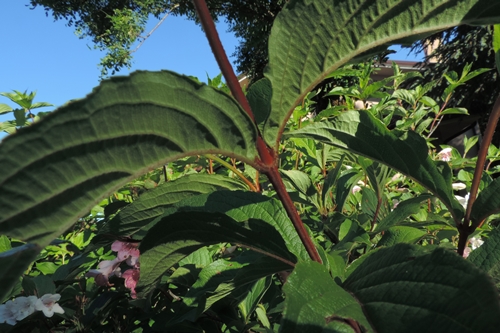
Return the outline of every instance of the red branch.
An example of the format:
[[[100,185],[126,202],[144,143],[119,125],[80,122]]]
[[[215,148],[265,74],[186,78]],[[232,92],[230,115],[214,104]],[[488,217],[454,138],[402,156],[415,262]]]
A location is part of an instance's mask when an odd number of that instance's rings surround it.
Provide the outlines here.
[[[261,160],[256,162],[261,166],[259,171],[267,175],[270,181],[273,185],[279,198],[283,204],[285,209],[308,253],[312,259],[320,263],[322,262],[318,252],[307,232],[294,205],[285,188],[280,175],[276,166],[277,161],[275,152],[266,145],[259,132],[257,138],[256,145]],[[210,45],[216,59],[232,95],[238,102],[252,120],[255,122],[255,118],[248,102],[239,84],[238,80],[228,59],[216,30],[215,25],[206,4],[204,0],[193,0],[193,2]]]

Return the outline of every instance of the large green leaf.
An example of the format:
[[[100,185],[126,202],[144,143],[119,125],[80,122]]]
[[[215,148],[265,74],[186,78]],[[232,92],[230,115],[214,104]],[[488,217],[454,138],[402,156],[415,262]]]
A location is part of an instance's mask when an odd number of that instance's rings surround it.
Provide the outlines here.
[[[500,2],[487,0],[313,0],[290,0],[279,14],[274,22],[269,41],[269,64],[264,75],[272,82],[272,112],[266,121],[263,136],[268,144],[275,146],[290,114],[305,95],[334,70],[354,58],[376,53],[385,49],[387,45],[416,40],[437,31],[461,24],[490,24],[500,22]]]
[[[147,292],[153,288],[160,277],[171,267],[182,259],[202,246],[224,242],[228,242],[247,247],[284,262],[292,267],[297,260],[293,254],[289,252],[282,237],[276,230],[274,225],[259,219],[251,219],[239,222],[224,214],[219,213],[197,212],[180,212],[164,217],[154,226],[150,230],[140,244],[141,258],[141,275],[139,283],[139,287],[143,292]]]
[[[493,230],[485,240],[483,245],[476,249],[471,252],[468,258],[471,262],[489,274],[493,279],[496,285],[500,290],[500,228],[497,228]]]
[[[289,136],[310,138],[343,148],[378,161],[410,177],[424,186],[438,197],[449,209],[456,221],[461,221],[465,211],[453,194],[451,183],[451,170],[445,162],[431,160],[428,154],[428,150],[425,140],[415,133],[410,131],[399,137],[387,129],[384,124],[367,111],[347,111],[336,117],[330,122],[318,122],[287,134]]]
[[[471,215],[471,219],[473,223],[477,226],[482,221],[491,215],[500,212],[500,178],[496,178],[485,188],[480,192],[475,201],[472,208]]]
[[[279,332],[287,333],[344,332],[355,332],[351,327],[363,328],[363,332],[374,332],[364,314],[361,306],[355,298],[339,286],[331,277],[326,267],[315,262],[310,261],[298,263],[283,288],[286,296],[284,313]]]
[[[186,77],[166,71],[158,72],[137,72],[128,77],[116,77],[104,82],[84,99],[72,102],[15,135],[6,138],[0,146],[0,163],[2,170],[0,177],[0,232],[18,238],[45,245],[65,230],[104,196],[134,178],[152,168],[187,155],[209,153],[215,153],[233,156],[248,163],[252,163],[257,155],[255,146],[256,130],[251,120],[231,97],[213,88],[197,83]]]
[[[0,253],[0,267],[3,267],[0,271],[0,305],[4,300],[6,296],[8,296],[13,286],[19,281],[20,277],[30,264],[34,261],[41,249],[37,245],[31,244],[25,244]]]
[[[439,248],[431,252],[422,247],[405,244],[400,244],[390,248],[381,249],[372,254],[357,267],[343,284],[344,288],[353,294],[362,305],[366,315],[376,332],[381,333],[416,333],[495,332],[500,325],[500,305],[497,291],[486,274],[472,264],[451,251]]]
[[[238,222],[243,222],[252,219],[256,219],[264,221],[269,224],[280,233],[281,237],[285,242],[289,251],[295,255],[298,259],[305,260],[309,260],[310,258],[305,248],[287,215],[280,201],[276,199],[267,197],[255,192],[231,191],[220,191],[205,195],[201,195],[183,200],[177,205],[180,210],[187,211],[214,212],[224,213]]]
[[[229,190],[242,190],[247,187],[241,182],[223,175],[196,174],[192,174],[180,178],[174,181],[164,183],[157,187],[145,193],[132,203],[123,209],[102,228],[99,233],[111,233],[114,235],[119,235],[130,236],[146,225],[162,215],[165,209],[182,200],[188,197],[224,189]]]

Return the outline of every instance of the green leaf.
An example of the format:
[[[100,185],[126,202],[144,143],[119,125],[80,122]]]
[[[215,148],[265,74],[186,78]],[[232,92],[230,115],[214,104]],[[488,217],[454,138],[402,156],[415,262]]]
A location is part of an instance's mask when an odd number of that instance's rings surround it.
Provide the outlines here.
[[[184,314],[175,320],[176,323],[185,320],[195,321],[201,314],[207,310],[217,301],[229,295],[234,291],[238,289],[245,289],[246,293],[250,293],[263,277],[269,276],[282,270],[290,269],[291,267],[278,262],[274,259],[262,256],[258,254],[250,252],[230,261],[224,260],[218,260],[204,268],[200,273],[197,280],[191,287],[187,293],[183,298],[183,302],[186,306]],[[264,279],[262,285],[255,290],[260,290],[256,298],[257,302],[262,297],[261,293],[268,289],[272,279]],[[253,303],[251,308],[246,309],[252,312],[254,311]]]
[[[313,186],[312,181],[307,173],[297,170],[280,170],[280,172],[283,176],[283,180],[288,180],[292,185],[293,187],[303,194],[311,196],[316,193],[316,192]]]
[[[2,286],[0,289],[0,305],[5,299],[5,297],[9,295],[10,291],[18,282],[21,275],[35,259],[41,250],[41,248],[34,244],[24,244],[24,245],[16,247],[4,252],[0,253],[0,267],[3,267],[0,271],[0,285]]]
[[[12,109],[9,105],[2,103],[0,103],[0,114],[2,114],[7,113],[12,111]]]
[[[224,242],[228,242],[250,248],[284,262],[289,266],[293,266],[297,259],[288,251],[284,241],[273,225],[262,220],[252,219],[242,222],[238,222],[226,215],[220,213],[198,212],[179,212],[163,218],[153,227],[149,231],[140,244],[141,258],[141,277],[137,288],[147,292],[151,290],[162,275],[171,267],[189,254],[203,246]]]
[[[493,231],[489,233],[489,238],[484,239],[484,243],[478,248],[472,251],[471,252],[468,258],[468,260],[481,269],[486,272],[492,277],[497,288],[500,288],[500,228],[496,227]]]
[[[341,159],[337,162],[335,167],[333,170],[329,170],[326,178],[323,185],[322,193],[321,198],[322,196],[322,201],[326,207],[327,198],[327,196],[332,190],[332,189],[336,182],[340,172],[341,167],[342,167],[345,156],[346,155],[342,155]]]
[[[416,227],[402,226],[395,226],[386,230],[377,245],[378,246],[384,246],[389,247],[401,243],[406,243],[413,244],[417,242],[428,233],[424,230],[415,228]]]
[[[403,136],[399,137],[389,130],[378,120],[367,111],[348,111],[335,118],[330,122],[322,122],[314,123],[304,128],[288,133],[286,136],[310,138],[348,150],[380,162],[417,181],[438,197],[448,208],[454,217],[455,221],[461,221],[464,213],[464,209],[453,195],[451,184],[451,171],[447,163],[435,162],[429,158],[426,141],[413,132],[406,132]]]
[[[500,304],[498,300],[498,293],[485,273],[453,252],[440,248],[433,251],[417,246],[405,244],[400,244],[394,247],[381,249],[373,253],[361,263],[344,282],[343,287],[354,295],[363,307],[364,312],[376,332],[383,333],[420,333],[491,332],[493,328],[500,327]]]
[[[127,77],[115,77],[104,82],[84,99],[67,104],[17,135],[8,137],[0,144],[1,186],[0,196],[1,208],[0,233],[45,245],[63,232],[80,217],[88,212],[101,198],[150,169],[187,155],[214,153],[232,156],[252,165],[257,154],[255,146],[256,129],[251,120],[232,98],[217,90],[197,83],[186,77],[166,71],[158,72],[136,72]]]
[[[54,274],[54,273],[58,268],[59,266],[52,262],[40,262],[36,264],[36,268],[45,275],[49,275]]]
[[[313,261],[298,263],[283,288],[286,296],[285,301],[285,308],[281,323],[280,332],[292,333],[339,332],[354,332],[350,324],[356,323],[359,328],[363,328],[363,332],[374,332],[364,314],[361,306],[355,298],[335,283],[325,267]]]
[[[469,115],[468,110],[464,108],[449,108],[444,110],[441,113],[441,115],[460,114],[461,115]]]
[[[272,146],[277,145],[287,120],[294,108],[303,98],[310,91],[330,73],[352,59],[370,56],[386,49],[387,45],[396,44],[403,40],[407,43],[420,39],[437,31],[463,24],[491,24],[500,22],[500,3],[487,0],[472,0],[468,1],[442,0],[438,2],[427,0],[366,0],[362,1],[328,0],[297,0],[288,2],[274,21],[269,41],[269,62],[265,75],[272,83],[272,112],[266,121],[263,134],[266,142]]]
[[[164,183],[152,190],[146,192],[131,204],[125,207],[100,230],[99,234],[108,233],[119,236],[129,236],[134,234],[143,227],[150,223],[155,219],[163,215],[165,209],[182,200],[188,197],[200,194],[208,193],[219,190],[241,190],[245,189],[245,185],[238,181],[223,175],[195,174],[190,174],[173,181]]]
[[[250,320],[250,316],[254,311],[259,309],[258,305],[265,293],[269,288],[272,282],[273,282],[271,276],[266,276],[268,277],[262,278],[255,282],[244,299],[238,304],[238,307],[247,324]]]
[[[496,213],[500,212],[500,178],[496,178],[485,188],[481,191],[474,202],[471,212],[471,220],[474,225],[478,225],[485,219],[489,216]]]
[[[336,194],[335,199],[337,206],[335,211],[342,212],[346,200],[348,196],[352,194],[351,190],[355,185],[363,176],[356,170],[348,170],[342,174],[339,178],[337,182]]]
[[[397,205],[398,206],[382,220],[378,223],[374,231],[376,232],[380,232],[385,230],[404,221],[410,215],[418,213],[421,207],[422,202],[433,197],[428,194],[422,194],[420,196],[408,199],[401,202]]]
[[[181,202],[177,205],[181,211],[187,211],[214,212],[224,213],[236,221],[240,222],[244,222],[250,219],[258,219],[264,221],[269,224],[280,233],[281,237],[285,242],[289,251],[295,255],[298,259],[305,260],[309,260],[310,258],[301,241],[280,201],[276,199],[266,197],[258,193],[237,191],[230,192],[226,191],[219,191],[210,194],[202,195],[186,199]]]
[[[255,121],[261,131],[263,130],[263,126],[265,121],[268,117],[271,112],[271,105],[272,91],[271,82],[267,78],[263,78],[251,85],[247,92],[246,97],[250,105],[255,118]]]
[[[497,69],[500,73],[500,24],[495,24],[494,27],[493,38],[493,42],[492,46],[495,53],[495,60]]]

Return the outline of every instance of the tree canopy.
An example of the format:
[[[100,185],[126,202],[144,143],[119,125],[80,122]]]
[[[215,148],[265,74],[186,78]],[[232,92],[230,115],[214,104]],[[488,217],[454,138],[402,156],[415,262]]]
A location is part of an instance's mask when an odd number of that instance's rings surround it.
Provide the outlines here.
[[[115,0],[101,1],[93,0],[89,1],[69,0],[65,1],[47,0],[30,0],[32,7],[42,6],[55,20],[63,19],[67,20],[69,26],[74,26],[79,38],[90,38],[94,44],[96,48],[106,52],[100,63],[103,77],[114,73],[120,69],[131,65],[133,45],[147,38],[144,34],[147,21],[151,15],[159,19],[169,14],[186,16],[190,19],[197,21],[197,16],[191,1],[187,0],[170,0],[166,1],[152,0]],[[238,1],[208,0],[207,4],[214,19],[224,19],[229,25],[229,31],[233,32],[241,41],[234,54],[236,58],[237,70],[253,77],[260,77],[267,62],[267,41],[274,20],[277,14],[286,2],[285,0],[257,1]]]

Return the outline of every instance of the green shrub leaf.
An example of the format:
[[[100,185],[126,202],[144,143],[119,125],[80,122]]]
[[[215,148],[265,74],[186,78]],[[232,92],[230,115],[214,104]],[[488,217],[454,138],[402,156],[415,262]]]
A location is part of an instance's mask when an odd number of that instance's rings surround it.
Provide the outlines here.
[[[124,208],[101,229],[99,233],[112,233],[113,235],[130,236],[157,218],[163,215],[165,209],[188,197],[211,192],[218,190],[242,190],[246,188],[244,184],[232,178],[223,175],[195,174],[190,174],[173,181],[164,183],[153,189],[143,194],[136,200]]]
[[[164,217],[155,225],[149,231],[140,244],[141,258],[141,275],[138,288],[146,292],[154,288],[157,281],[167,270],[183,258],[203,246],[224,242],[228,242],[252,249],[282,261],[292,267],[297,260],[293,254],[288,251],[284,241],[273,225],[262,220],[254,219],[239,222],[224,214],[219,213],[199,212],[180,212]]]
[[[490,215],[500,212],[500,178],[496,178],[485,188],[480,192],[475,201],[472,208],[471,213],[471,220],[476,226]]]
[[[125,183],[150,169],[187,155],[214,153],[232,156],[252,164],[257,154],[255,146],[256,130],[251,120],[231,97],[213,88],[197,83],[186,77],[166,71],[158,72],[137,72],[128,77],[115,77],[104,82],[85,98],[68,104],[26,129],[5,139],[0,146],[0,162],[2,166],[0,200],[0,232],[13,237],[45,245],[64,231],[103,197]]]
[[[500,306],[496,289],[487,275],[472,264],[456,254],[442,248],[438,248],[429,253],[427,249],[412,245],[400,244],[390,248],[380,249],[366,258],[345,281],[343,286],[356,297],[363,306],[364,312],[376,331],[380,333],[421,333],[490,332],[500,326]]]
[[[336,283],[331,277],[326,267],[315,262],[310,261],[298,263],[283,288],[286,296],[284,313],[279,332],[287,333],[344,332],[354,332],[351,327],[356,324],[358,328],[363,328],[363,332],[374,332],[364,314],[361,306],[356,299]]]
[[[2,286],[0,289],[0,305],[10,293],[11,290],[19,280],[22,274],[35,259],[41,250],[37,245],[31,244],[24,244],[24,245],[13,248],[4,252],[0,253],[0,267],[3,267],[0,271],[0,285]]]

